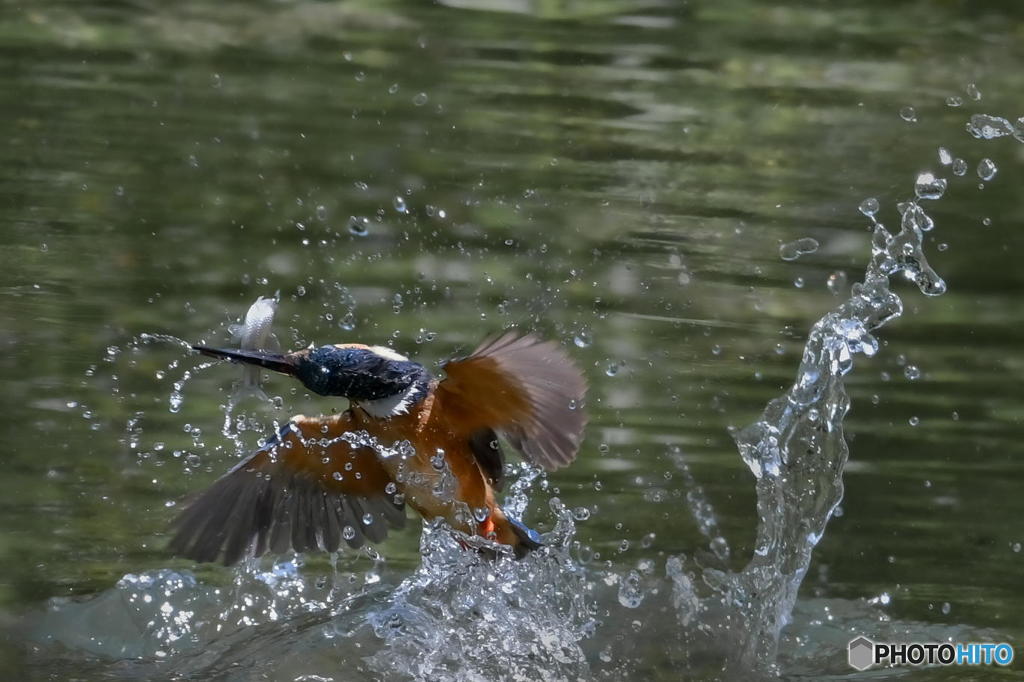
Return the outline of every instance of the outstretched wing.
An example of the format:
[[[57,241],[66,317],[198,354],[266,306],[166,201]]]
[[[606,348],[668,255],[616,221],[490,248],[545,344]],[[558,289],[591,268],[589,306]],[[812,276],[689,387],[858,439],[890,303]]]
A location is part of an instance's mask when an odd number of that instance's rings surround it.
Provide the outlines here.
[[[438,397],[446,414],[472,436],[488,429],[502,433],[527,460],[551,471],[569,464],[577,455],[587,417],[582,404],[588,386],[582,374],[557,343],[538,339],[533,335],[510,330],[484,343],[467,358],[449,362],[444,367],[447,378],[438,385]]]
[[[295,417],[267,443],[201,493],[174,522],[176,530],[169,546],[174,553],[203,563],[220,559],[228,566],[245,557],[293,550],[300,552],[314,550],[336,551],[343,541],[354,549],[367,541],[378,542],[384,539],[389,528],[403,527],[405,520],[403,503],[395,500],[393,484],[371,449],[352,446],[342,438],[348,427],[348,414],[318,418]]]

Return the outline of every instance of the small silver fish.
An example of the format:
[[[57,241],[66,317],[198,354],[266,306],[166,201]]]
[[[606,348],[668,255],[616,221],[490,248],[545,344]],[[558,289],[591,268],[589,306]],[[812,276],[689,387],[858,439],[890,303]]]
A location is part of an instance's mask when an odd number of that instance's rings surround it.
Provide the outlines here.
[[[229,330],[232,334],[232,340],[238,343],[241,350],[279,350],[279,342],[272,332],[272,326],[278,303],[280,294],[278,290],[272,298],[259,297],[249,308],[241,323],[229,326]],[[261,388],[261,368],[244,364],[242,378],[232,397],[232,402],[236,402],[248,395],[254,395],[265,400],[269,399]]]

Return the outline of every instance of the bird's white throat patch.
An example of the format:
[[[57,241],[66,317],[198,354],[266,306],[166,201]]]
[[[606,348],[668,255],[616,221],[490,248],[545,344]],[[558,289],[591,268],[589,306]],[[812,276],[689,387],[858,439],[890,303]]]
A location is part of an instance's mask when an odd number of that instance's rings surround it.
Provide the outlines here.
[[[377,418],[387,418],[408,413],[410,407],[419,400],[423,387],[419,382],[415,382],[403,392],[390,397],[366,401],[361,401],[357,404],[371,415]]]

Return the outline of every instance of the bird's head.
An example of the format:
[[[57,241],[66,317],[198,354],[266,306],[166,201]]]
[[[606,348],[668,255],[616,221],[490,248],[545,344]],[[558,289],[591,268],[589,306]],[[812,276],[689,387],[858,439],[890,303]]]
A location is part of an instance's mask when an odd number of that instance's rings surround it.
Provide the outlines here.
[[[323,345],[285,354],[244,350],[222,349],[198,345],[192,348],[207,356],[254,365],[295,377],[309,390],[320,395],[343,397],[364,404],[405,396],[428,380],[428,374],[423,366],[385,347],[356,344]]]

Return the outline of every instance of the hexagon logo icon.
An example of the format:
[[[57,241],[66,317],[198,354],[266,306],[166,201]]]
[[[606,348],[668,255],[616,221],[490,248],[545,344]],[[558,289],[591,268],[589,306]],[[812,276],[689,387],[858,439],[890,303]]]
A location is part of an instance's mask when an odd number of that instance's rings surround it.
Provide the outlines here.
[[[859,671],[862,671],[870,667],[874,662],[874,642],[863,636],[859,636],[848,643],[848,659],[849,665]]]

